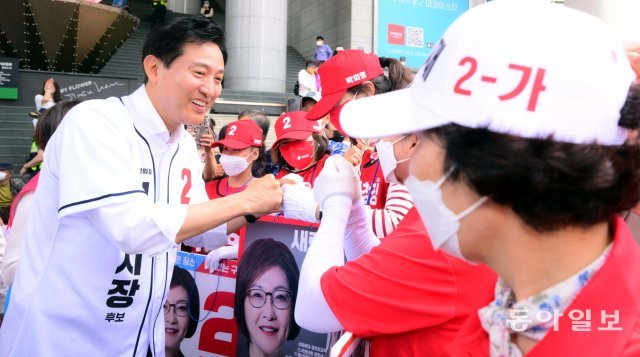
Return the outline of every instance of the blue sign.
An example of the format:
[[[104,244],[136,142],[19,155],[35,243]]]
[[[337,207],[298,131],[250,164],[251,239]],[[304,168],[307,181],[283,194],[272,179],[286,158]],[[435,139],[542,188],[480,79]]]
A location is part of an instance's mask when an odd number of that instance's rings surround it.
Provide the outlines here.
[[[374,52],[379,56],[399,59],[405,56],[407,67],[416,68],[422,66],[432,50],[438,43],[448,26],[463,13],[469,9],[469,0],[377,0],[377,47]]]

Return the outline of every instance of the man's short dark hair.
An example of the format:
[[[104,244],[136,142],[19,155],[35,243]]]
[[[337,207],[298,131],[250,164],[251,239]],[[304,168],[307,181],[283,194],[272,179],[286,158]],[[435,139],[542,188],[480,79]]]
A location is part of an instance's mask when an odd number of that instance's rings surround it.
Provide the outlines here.
[[[223,28],[215,22],[198,15],[199,16],[183,16],[175,18],[173,20],[153,29],[148,35],[143,46],[142,57],[143,62],[148,55],[152,55],[160,59],[165,67],[170,67],[171,63],[182,54],[184,45],[188,43],[203,44],[209,42],[217,44],[223,56],[225,65],[227,61],[227,53],[225,45],[225,33]],[[145,72],[145,84],[148,80],[147,76]]]
[[[188,298],[189,322],[185,336],[185,338],[189,338],[193,336],[196,330],[200,314],[200,310],[199,293],[194,279],[188,271],[184,269],[174,265],[172,279],[171,278],[170,288],[178,286],[182,287],[186,291]]]
[[[317,36],[316,38],[316,42],[317,40],[321,40],[324,41],[324,38],[321,36]]]
[[[245,318],[244,305],[247,290],[250,289],[252,283],[269,268],[276,267],[280,267],[284,272],[288,282],[292,295],[292,299],[290,305],[291,313],[291,317],[289,333],[286,339],[291,340],[296,338],[300,330],[299,325],[295,322],[294,315],[295,306],[298,287],[299,271],[297,264],[293,255],[286,245],[271,238],[264,238],[256,241],[250,245],[244,253],[238,266],[237,273],[235,301],[235,313],[238,329],[250,342],[250,338]]]
[[[480,195],[490,197],[495,203],[509,207],[530,227],[539,232],[550,232],[570,226],[588,228],[596,224],[611,220],[616,214],[634,207],[640,199],[640,145],[603,146],[596,144],[575,144],[555,141],[551,138],[533,139],[498,133],[482,128],[474,129],[450,124],[426,131],[426,135],[444,147],[445,153],[443,173],[453,168],[450,180],[463,180]]]

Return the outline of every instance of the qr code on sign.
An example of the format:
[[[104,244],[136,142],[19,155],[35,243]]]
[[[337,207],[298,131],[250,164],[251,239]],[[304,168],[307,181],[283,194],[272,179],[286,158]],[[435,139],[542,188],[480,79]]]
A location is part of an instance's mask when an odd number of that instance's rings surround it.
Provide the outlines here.
[[[414,47],[423,48],[424,46],[424,28],[412,27],[407,26],[406,28],[407,32],[407,46]]]

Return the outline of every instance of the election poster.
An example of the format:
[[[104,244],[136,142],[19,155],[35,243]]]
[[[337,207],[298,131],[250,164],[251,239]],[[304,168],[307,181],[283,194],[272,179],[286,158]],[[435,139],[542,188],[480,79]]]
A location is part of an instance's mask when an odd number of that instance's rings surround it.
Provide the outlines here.
[[[396,58],[405,57],[407,66],[418,69],[425,61],[433,49],[438,43],[448,26],[462,14],[469,9],[470,0],[379,0],[374,2],[374,51],[378,56]]]
[[[183,252],[178,252],[169,294],[165,303],[165,335],[167,348],[178,348],[184,356],[248,356],[266,353],[292,357],[320,357],[329,356],[330,349],[339,336],[335,334],[318,334],[300,328],[293,319],[300,266],[317,230],[317,225],[276,216],[266,216],[252,224],[248,224],[239,238],[239,260],[223,260],[219,268],[212,273],[204,269],[205,255]]]

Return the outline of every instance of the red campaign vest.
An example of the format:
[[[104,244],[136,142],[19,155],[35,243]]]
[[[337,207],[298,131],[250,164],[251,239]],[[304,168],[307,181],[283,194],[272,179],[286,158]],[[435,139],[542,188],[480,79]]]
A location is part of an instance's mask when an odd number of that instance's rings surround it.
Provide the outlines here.
[[[377,156],[377,153],[371,150],[366,150],[363,155],[361,166],[361,175],[360,177],[362,186],[361,191],[364,204],[369,206],[373,209],[381,209],[385,207],[387,193],[389,184],[385,180],[384,175]]]
[[[330,156],[325,154],[315,165],[301,172],[297,172],[303,179],[303,181],[309,183],[312,187],[316,178],[323,169],[326,159]],[[292,172],[285,170],[287,169],[282,168],[278,173],[276,177],[278,180],[285,176]]]
[[[7,229],[10,229],[13,223],[19,201],[28,193],[33,192],[36,190],[39,178],[40,172],[38,172],[27,184],[26,183],[16,197],[15,196],[11,204],[10,209],[10,213],[9,220],[7,224]]]
[[[603,356],[640,356],[640,281],[640,249],[622,218],[617,217],[613,223],[615,233],[613,246],[610,255],[604,265],[595,273],[575,299],[559,318],[557,331],[550,330],[546,336],[526,354],[527,357],[564,356],[598,357]],[[451,356],[489,356],[489,337],[482,327],[478,314],[472,314],[461,328],[455,340],[445,348]],[[567,314],[574,309],[584,313],[591,310],[591,324],[590,331],[582,332],[572,330],[572,321]],[[607,325],[602,322],[602,310],[608,315],[613,315],[616,310],[619,311],[619,323],[613,325],[622,331],[604,331],[598,329]],[[581,322],[587,321],[583,318]]]

